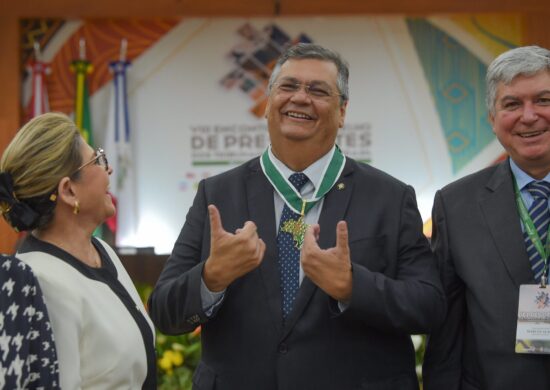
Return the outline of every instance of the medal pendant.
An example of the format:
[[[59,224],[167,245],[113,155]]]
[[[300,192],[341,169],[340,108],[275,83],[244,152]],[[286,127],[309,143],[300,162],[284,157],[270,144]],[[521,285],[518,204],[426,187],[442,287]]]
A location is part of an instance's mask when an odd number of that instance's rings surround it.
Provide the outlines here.
[[[304,240],[305,233],[307,228],[307,224],[305,222],[303,214],[298,220],[288,220],[283,224],[282,231],[291,234],[293,239],[295,243],[295,247],[300,250],[301,250]]]

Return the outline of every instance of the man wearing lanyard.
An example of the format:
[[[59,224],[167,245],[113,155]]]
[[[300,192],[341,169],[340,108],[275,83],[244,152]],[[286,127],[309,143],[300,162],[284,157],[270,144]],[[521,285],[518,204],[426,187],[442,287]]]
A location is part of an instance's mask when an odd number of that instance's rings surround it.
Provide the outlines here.
[[[500,55],[490,65],[487,72],[487,106],[494,133],[509,155],[507,160],[450,184],[435,194],[432,245],[436,255],[448,303],[447,317],[443,326],[431,334],[428,343],[423,372],[425,390],[454,389],[514,390],[519,389],[550,389],[550,288],[546,287],[548,274],[548,234],[550,222],[548,199],[550,192],[550,51],[536,46],[515,48]]]
[[[288,49],[278,61],[269,82],[269,95],[266,114],[271,145],[261,156],[225,173],[202,181],[179,237],[149,301],[152,318],[161,331],[173,334],[191,331],[201,324],[202,359],[194,374],[195,389],[239,390],[380,388],[401,390],[418,389],[415,368],[415,355],[409,334],[429,332],[444,317],[444,298],[429,246],[422,233],[422,224],[412,188],[369,166],[345,157],[335,143],[337,132],[343,126],[348,100],[348,67],[337,54],[318,45],[300,44]]]

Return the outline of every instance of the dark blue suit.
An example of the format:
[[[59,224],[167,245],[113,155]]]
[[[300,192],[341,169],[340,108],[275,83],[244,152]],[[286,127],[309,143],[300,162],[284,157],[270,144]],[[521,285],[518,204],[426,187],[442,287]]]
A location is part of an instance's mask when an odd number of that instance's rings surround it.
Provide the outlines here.
[[[252,390],[299,389],[388,389],[405,390],[418,388],[415,371],[415,352],[408,334],[429,332],[444,316],[444,298],[428,242],[422,234],[422,224],[412,188],[369,166],[348,159],[341,177],[325,198],[319,221],[321,229],[319,244],[321,248],[334,247],[337,221],[344,220],[348,223],[350,252],[353,265],[353,291],[349,307],[341,314],[336,302],[305,277],[301,285],[292,311],[283,326],[277,251],[273,189],[261,170],[258,158],[232,170],[201,182],[183,228],[149,302],[152,319],[161,331],[172,334],[192,331],[197,325],[202,325],[203,358],[194,376],[194,389],[248,389]],[[201,273],[210,248],[210,234],[207,204],[217,205],[226,231],[234,231],[248,220],[255,222],[267,248],[263,261],[259,267],[232,283],[226,290],[224,300],[210,319],[203,312],[200,295]]]
[[[528,259],[515,198],[512,175],[508,160],[496,166],[488,168],[446,186],[436,194],[433,212],[433,233],[432,240],[448,302],[448,314],[443,326],[430,335],[424,365],[424,390],[491,390],[550,389],[550,355],[527,355],[514,353],[520,284],[535,284],[533,272]]]

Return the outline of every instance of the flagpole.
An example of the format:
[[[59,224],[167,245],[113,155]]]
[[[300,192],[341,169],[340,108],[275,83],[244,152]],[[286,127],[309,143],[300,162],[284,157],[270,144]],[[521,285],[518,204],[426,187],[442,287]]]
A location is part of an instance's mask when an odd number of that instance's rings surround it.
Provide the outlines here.
[[[28,67],[31,79],[31,97],[26,109],[26,117],[29,119],[49,111],[49,106],[48,97],[46,89],[46,75],[50,73],[49,64],[42,61],[42,56],[40,48],[40,43],[34,40],[33,44],[34,58],[30,60]]]
[[[128,43],[127,44],[127,39],[123,38],[121,41],[120,52],[119,57],[119,61],[122,62],[126,62],[127,51],[127,47]]]
[[[41,61],[40,43],[38,41],[34,41],[33,44],[34,54],[36,62],[37,61]]]
[[[82,36],[79,41],[79,58],[81,61],[85,61],[86,59],[86,43],[84,38]]]

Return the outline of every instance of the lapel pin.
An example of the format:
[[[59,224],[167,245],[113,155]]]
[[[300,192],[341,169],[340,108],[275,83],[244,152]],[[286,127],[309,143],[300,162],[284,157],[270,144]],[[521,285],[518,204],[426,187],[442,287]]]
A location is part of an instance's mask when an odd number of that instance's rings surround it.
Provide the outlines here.
[[[337,184],[337,189],[339,190],[343,190],[345,188],[345,184],[344,183],[341,183]]]

